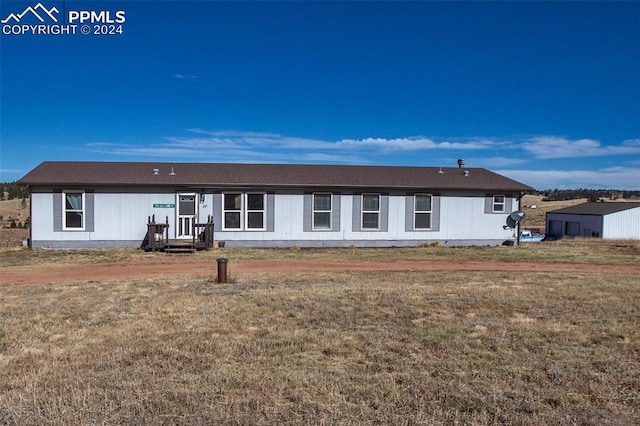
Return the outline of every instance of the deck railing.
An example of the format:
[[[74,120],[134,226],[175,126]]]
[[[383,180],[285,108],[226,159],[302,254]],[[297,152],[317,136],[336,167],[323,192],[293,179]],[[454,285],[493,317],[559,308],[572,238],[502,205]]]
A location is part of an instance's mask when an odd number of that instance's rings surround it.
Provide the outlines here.
[[[212,217],[208,216],[206,223],[194,223],[192,231],[193,239],[193,247],[199,250],[205,249],[209,249],[213,247],[214,235],[214,226]]]
[[[147,250],[155,251],[158,250],[162,251],[165,247],[165,245],[169,240],[168,233],[169,225],[167,216],[166,223],[156,223],[155,219],[155,215],[152,216],[148,217],[148,221],[147,225],[148,229],[147,234],[147,244],[145,248]]]
[[[182,251],[207,250],[213,247],[214,239],[214,225],[212,217],[208,216],[206,223],[192,223],[192,240],[169,240],[169,221],[167,216],[164,223],[156,223],[155,214],[148,218],[147,229],[147,237],[143,245],[146,251],[170,251],[174,248],[174,251]]]

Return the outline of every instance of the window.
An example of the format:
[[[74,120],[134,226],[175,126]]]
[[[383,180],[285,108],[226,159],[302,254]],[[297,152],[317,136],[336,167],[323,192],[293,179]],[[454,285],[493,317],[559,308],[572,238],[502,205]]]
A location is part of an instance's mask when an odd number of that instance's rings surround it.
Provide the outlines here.
[[[495,195],[493,196],[492,211],[495,212],[505,212],[505,196],[503,195]]]
[[[94,232],[94,194],[92,190],[78,189],[72,190],[54,189],[52,196],[52,208],[53,232],[73,232],[77,231],[90,232]]]
[[[84,192],[63,192],[64,206],[63,216],[64,218],[64,229],[77,230],[84,230]]]
[[[432,205],[432,196],[428,194],[416,194],[414,197],[414,229],[431,229]]]
[[[251,193],[245,194],[246,198],[246,228],[254,230],[265,230],[265,198],[266,194],[262,193]]]
[[[266,230],[266,207],[267,205],[265,193],[223,193],[223,230]]]
[[[196,214],[195,209],[195,195],[179,195],[178,215],[190,215],[192,216]]]
[[[313,196],[313,229],[316,230],[318,229],[327,230],[331,229],[332,201],[332,194],[328,193],[315,193]]]
[[[362,194],[362,229],[379,229],[380,209],[380,194]]]
[[[225,193],[223,196],[223,229],[241,229],[242,194],[238,193]]]
[[[303,195],[303,232],[340,232],[341,194],[337,193],[323,192],[305,192]]]

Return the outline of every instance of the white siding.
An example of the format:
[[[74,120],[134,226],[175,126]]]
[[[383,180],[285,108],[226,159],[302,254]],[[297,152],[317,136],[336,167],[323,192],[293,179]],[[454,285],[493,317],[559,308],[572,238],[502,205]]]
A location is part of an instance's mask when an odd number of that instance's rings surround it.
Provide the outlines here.
[[[405,197],[407,196],[405,192],[389,194],[388,226],[386,231],[354,232],[351,226],[352,222],[354,194],[340,194],[341,216],[341,232],[303,232],[303,193],[275,194],[275,223],[274,232],[226,232],[216,231],[216,239],[230,241],[251,241],[256,240],[265,241],[272,240],[284,242],[291,241],[365,241],[384,240],[393,241],[412,240],[418,242],[440,240],[491,240],[495,242],[512,238],[513,230],[503,230],[508,214],[484,214],[485,204],[484,194],[470,194],[442,193],[440,201],[440,230],[431,232],[418,231],[412,232],[405,231]],[[513,198],[511,211],[517,210],[517,200]]]
[[[119,192],[94,192],[94,231],[54,231],[54,217],[53,194],[49,192],[44,193],[36,192],[32,193],[32,231],[33,247],[55,246],[55,242],[74,241],[87,242],[87,246],[139,246],[143,241],[147,231],[146,225],[149,217],[155,215],[156,223],[165,223],[168,218],[169,228],[169,238],[175,238],[175,228],[176,214],[174,208],[156,208],[153,204],[176,204],[176,191],[154,193],[134,192],[123,193]],[[199,222],[207,221],[207,216],[212,214],[212,197],[209,193],[203,203],[198,202],[200,212]]]
[[[53,212],[53,193],[31,193],[31,217],[30,222],[32,238],[42,240],[47,240],[52,238],[54,225]]]
[[[608,239],[640,239],[640,208],[635,208],[607,215],[604,217],[603,232],[603,238]]]
[[[513,230],[503,228],[509,213],[485,213],[485,197],[472,194],[443,193],[441,203],[441,230],[439,238],[447,240],[468,239],[507,239],[513,236]],[[517,210],[517,199],[511,198],[512,206],[505,206],[508,212]]]
[[[214,223],[214,238],[231,246],[236,245],[268,246],[317,245],[418,245],[425,242],[439,241],[448,244],[498,244],[513,237],[513,230],[503,229],[508,213],[486,213],[485,208],[485,194],[456,192],[440,193],[439,225],[435,230],[407,231],[406,198],[413,196],[405,192],[391,192],[388,196],[388,213],[386,226],[381,226],[381,230],[366,232],[353,230],[353,193],[342,193],[333,196],[339,197],[340,213],[340,228],[338,232],[304,231],[304,191],[289,191],[275,193],[273,207],[274,222],[273,231],[222,231],[222,223]],[[176,189],[155,190],[153,194],[141,189],[125,192],[116,188],[103,188],[94,192],[94,231],[54,231],[54,219],[53,194],[47,190],[34,191],[32,195],[33,210],[32,227],[33,247],[93,247],[140,246],[146,235],[148,217],[154,215],[157,223],[169,222],[169,238],[175,238],[176,213],[174,208],[154,208],[153,204],[176,204]],[[206,222],[208,214],[219,219],[219,211],[214,216],[214,190],[208,190],[203,200],[198,195],[199,222]],[[512,193],[507,211],[516,211],[518,206],[517,197]]]

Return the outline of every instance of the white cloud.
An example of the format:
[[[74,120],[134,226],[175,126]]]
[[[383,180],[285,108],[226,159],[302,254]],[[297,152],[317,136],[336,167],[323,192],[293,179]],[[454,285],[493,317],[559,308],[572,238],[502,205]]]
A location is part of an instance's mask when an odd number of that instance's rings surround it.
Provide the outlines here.
[[[320,153],[309,153],[301,156],[300,158],[301,162],[307,163],[332,163],[355,164],[366,164],[371,162],[367,158],[359,155],[326,154]],[[288,161],[291,161],[291,155],[287,156]]]
[[[392,139],[380,138],[366,138],[360,140],[344,139],[337,142],[338,145],[347,148],[353,148],[357,149],[364,148],[377,148],[385,150],[408,150],[412,151],[416,150],[431,149],[435,148],[437,145],[433,140],[425,138],[396,138]]]
[[[155,147],[130,145],[108,144],[87,144],[87,151],[95,153],[122,156],[138,156],[154,158],[163,157],[173,157],[177,158],[182,157],[188,158],[199,157],[198,153],[189,149],[182,149],[174,147]]]
[[[206,133],[199,130],[197,133],[204,136],[190,137],[168,137],[164,139],[170,144],[180,146],[185,146],[195,149],[228,149],[244,147],[248,149],[299,149],[303,150],[318,149],[324,150],[337,148],[335,144],[330,142],[305,138],[287,137],[275,134],[263,133],[219,132]]]
[[[327,142],[307,139],[283,137],[278,135],[266,133],[218,132],[205,132],[194,128],[193,133],[210,137],[170,137],[161,142],[148,145],[136,145],[96,142],[85,145],[88,151],[96,153],[120,156],[129,156],[159,158],[173,157],[178,158],[198,159],[202,161],[246,162],[291,162],[365,163],[369,161],[357,155],[345,155],[341,153],[332,153],[327,151]]]
[[[382,153],[439,149],[474,150],[491,148],[496,143],[485,140],[471,140],[467,142],[452,142],[446,141],[438,142],[429,138],[419,137],[397,138],[382,138],[344,139],[337,141],[333,141],[285,136],[273,133],[232,131],[209,131],[195,128],[186,130],[198,136],[166,137],[167,144],[194,149],[214,149],[219,150],[243,148],[260,150],[264,149],[273,150],[279,149],[286,150],[310,151],[314,150],[322,152],[331,151],[336,152],[335,157],[340,158],[338,152],[351,151],[361,151],[364,147],[372,153],[378,152]]]
[[[618,155],[640,154],[640,140],[636,139],[627,140],[618,145],[613,145],[603,146],[599,141],[591,139],[583,139],[571,140],[566,138],[554,136],[537,136],[529,139],[521,144],[522,149],[528,152],[538,159],[570,158]]]
[[[533,187],[540,190],[547,189],[569,189],[582,188],[605,189],[616,189],[635,190],[640,189],[640,168],[626,167],[612,167],[595,170],[501,170],[493,170],[498,173]]]
[[[193,128],[186,130],[186,135],[168,137],[142,145],[103,143],[86,144],[86,149],[95,153],[126,157],[168,158],[189,161],[230,162],[294,163],[393,164],[455,165],[455,157],[466,151],[467,163],[469,167],[485,167],[539,189],[588,187],[595,188],[638,189],[640,185],[639,160],[633,153],[640,153],[640,139],[630,139],[614,146],[605,146],[593,139],[570,140],[555,136],[542,136],[516,140],[484,138],[458,138],[450,140],[420,137],[343,139],[336,141],[286,136],[270,132],[214,131]],[[565,171],[561,170],[544,170],[544,161],[538,170],[528,169],[522,166],[516,170],[506,170],[511,167],[528,163],[533,164],[532,160],[570,157],[585,157],[595,155],[613,155],[619,153],[627,154],[622,167],[593,170],[585,163],[582,170]],[[573,168],[580,167],[574,160]]]
[[[200,77],[196,75],[186,75],[179,73],[175,74],[174,73],[174,78],[181,80],[199,81]]]
[[[436,141],[434,139],[422,137],[410,137],[406,138],[368,138],[356,140],[352,139],[344,139],[337,142],[338,145],[350,148],[358,148],[367,147],[378,148],[387,151],[412,151],[438,149],[475,150],[482,149],[487,149],[492,147],[496,144],[492,141],[482,140],[471,140],[463,142]]]
[[[492,170],[496,167],[501,167],[510,166],[518,164],[522,164],[527,162],[527,160],[519,157],[518,158],[498,157],[488,157],[484,158],[475,158],[473,162],[473,167],[483,167]]]
[[[90,143],[85,146],[91,152],[118,156],[186,159],[203,161],[250,162],[257,160],[264,162],[307,163],[336,163],[367,164],[376,163],[392,154],[423,151],[450,150],[485,150],[494,145],[492,141],[471,138],[467,141],[438,141],[423,137],[346,139],[334,141],[286,136],[266,132],[220,131],[209,131],[197,128],[190,128],[186,136],[177,136],[165,137],[161,141],[142,145],[99,143]],[[503,161],[500,164],[516,164]]]
[[[279,137],[279,135],[274,133],[264,132],[249,132],[233,130],[217,131],[207,131],[202,129],[196,128],[187,128],[186,131],[193,133],[206,135],[214,137]]]

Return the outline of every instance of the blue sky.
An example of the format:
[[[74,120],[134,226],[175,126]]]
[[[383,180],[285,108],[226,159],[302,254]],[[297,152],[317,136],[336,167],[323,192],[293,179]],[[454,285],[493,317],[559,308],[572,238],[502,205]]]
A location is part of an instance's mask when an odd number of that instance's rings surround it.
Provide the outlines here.
[[[76,34],[56,35],[21,33],[21,25],[42,24],[28,11],[17,23],[15,17],[39,1],[1,1],[0,19],[7,21],[0,36],[0,181],[16,180],[44,160],[200,162],[244,162],[456,166],[456,158],[464,158],[468,167],[484,167],[538,188],[597,188],[640,189],[640,2],[384,2],[44,1],[39,2],[58,20],[57,24],[40,12],[47,25],[77,25]],[[112,22],[118,11],[124,11],[124,22],[113,24],[122,34],[94,35],[95,24],[87,21],[91,34],[82,35],[79,21],[70,22],[71,11],[108,12]]]

